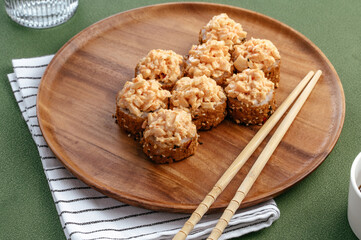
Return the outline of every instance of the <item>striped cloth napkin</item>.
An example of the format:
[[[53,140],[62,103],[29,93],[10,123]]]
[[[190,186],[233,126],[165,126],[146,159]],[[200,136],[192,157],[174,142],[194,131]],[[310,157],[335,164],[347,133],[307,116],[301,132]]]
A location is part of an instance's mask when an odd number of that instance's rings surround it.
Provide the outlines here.
[[[75,240],[80,239],[84,240],[99,239],[171,239],[183,225],[190,215],[160,212],[152,211],[128,205],[103,195],[76,178],[66,169],[54,155],[44,140],[38,124],[36,112],[36,99],[39,83],[44,72],[53,55],[43,57],[12,60],[14,72],[8,75],[13,93],[38,149],[43,167],[66,238]],[[274,199],[255,206],[237,211],[220,239],[227,239],[236,237],[268,227],[281,215]],[[215,225],[221,213],[206,215],[190,234],[188,239],[204,239],[210,232]]]

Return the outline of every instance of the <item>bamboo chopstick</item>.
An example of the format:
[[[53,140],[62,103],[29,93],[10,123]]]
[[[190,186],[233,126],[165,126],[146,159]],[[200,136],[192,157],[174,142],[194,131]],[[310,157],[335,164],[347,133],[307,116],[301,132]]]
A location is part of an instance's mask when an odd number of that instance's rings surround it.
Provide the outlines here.
[[[238,189],[237,192],[220,218],[217,224],[207,239],[208,240],[215,240],[219,238],[231,219],[234,214],[258,177],[271,156],[290,126],[297,115],[310,94],[322,73],[319,69],[310,82],[295,103],[281,123],[259,156],[244,180]]]
[[[217,182],[213,188],[199,205],[187,221],[182,228],[173,238],[173,240],[181,240],[185,239],[190,232],[194,227],[200,220],[220,194],[227,186],[248,159],[276,124],[289,107],[297,97],[310,80],[314,73],[313,71],[310,71],[272,115],[265,123],[234,161]]]

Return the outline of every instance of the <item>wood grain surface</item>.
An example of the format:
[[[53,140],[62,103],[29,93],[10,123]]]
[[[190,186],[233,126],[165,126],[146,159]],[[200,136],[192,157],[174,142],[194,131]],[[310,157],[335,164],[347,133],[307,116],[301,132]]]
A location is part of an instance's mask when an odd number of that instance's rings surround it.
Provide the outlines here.
[[[78,178],[104,194],[129,204],[156,210],[179,212],[192,212],[212,188],[222,174],[258,130],[258,126],[238,126],[227,119],[211,131],[200,132],[200,140],[203,144],[199,146],[195,155],[178,163],[160,165],[150,162],[143,153],[139,144],[120,130],[112,117],[115,111],[115,97],[126,81],[133,79],[136,63],[152,49],[171,49],[182,55],[186,54],[193,44],[197,43],[199,29],[209,21],[213,16],[224,12],[241,24],[248,33],[247,39],[252,37],[269,39],[278,47],[282,58],[281,79],[276,98],[277,102],[281,103],[305,75],[311,70],[322,69],[323,75],[294,122],[243,202],[242,207],[247,207],[274,197],[292,186],[304,178],[323,162],[334,146],[342,129],[345,113],[345,103],[342,85],[332,65],[324,55],[310,40],[291,28],[273,19],[257,13],[243,9],[224,5],[201,3],[173,3],[140,8],[118,14],[101,21],[85,29],[69,41],[56,55],[45,72],[39,89],[37,108],[40,127],[47,142],[60,161]],[[226,207],[269,138],[268,136],[258,149],[212,206],[210,210],[217,211]]]

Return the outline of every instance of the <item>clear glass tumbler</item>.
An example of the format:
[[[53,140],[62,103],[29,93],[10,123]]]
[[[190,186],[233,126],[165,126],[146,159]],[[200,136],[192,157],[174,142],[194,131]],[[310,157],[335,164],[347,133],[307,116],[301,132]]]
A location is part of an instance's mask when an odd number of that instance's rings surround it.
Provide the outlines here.
[[[28,27],[35,28],[48,28],[56,26],[65,22],[73,16],[78,6],[78,0],[5,0],[5,5],[6,11],[10,18],[21,25]]]

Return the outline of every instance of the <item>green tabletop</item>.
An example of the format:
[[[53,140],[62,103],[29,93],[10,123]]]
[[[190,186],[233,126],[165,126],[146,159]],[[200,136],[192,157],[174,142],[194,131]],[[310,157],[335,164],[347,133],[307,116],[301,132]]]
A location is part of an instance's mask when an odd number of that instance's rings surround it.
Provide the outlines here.
[[[347,215],[347,200],[350,168],[353,160],[361,150],[361,104],[359,106],[361,66],[361,0],[348,1],[330,0],[316,1],[255,0],[230,1],[222,0],[214,2],[232,5],[256,11],[281,21],[302,33],[317,45],[333,64],[341,80],[344,89],[346,101],[346,117],[341,135],[334,149],[321,166],[301,182],[275,199],[281,212],[281,217],[269,228],[246,235],[241,239],[356,239],[348,224]],[[62,45],[78,32],[99,20],[119,12],[142,6],[164,2],[166,1],[154,1],[80,0],[80,4],[74,17],[61,26],[44,30],[38,30],[22,27],[11,20],[5,13],[3,0],[0,6],[0,73],[0,147],[0,239],[66,239],[64,235],[46,179],[37,150],[17,105],[6,75],[12,71],[11,59],[46,55],[55,53]]]

